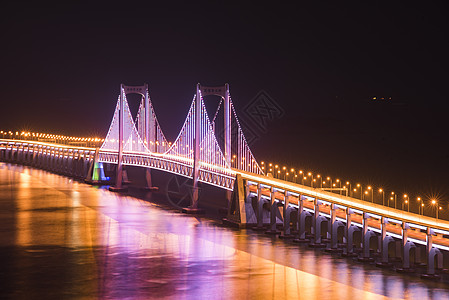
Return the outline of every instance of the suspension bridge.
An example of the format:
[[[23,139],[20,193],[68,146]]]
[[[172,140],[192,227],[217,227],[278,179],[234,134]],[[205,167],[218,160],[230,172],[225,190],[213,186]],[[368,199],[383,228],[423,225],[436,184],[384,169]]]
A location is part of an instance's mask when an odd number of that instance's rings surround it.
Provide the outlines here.
[[[115,185],[110,187],[110,191],[122,191],[126,189],[124,182],[126,166],[144,167],[149,187],[151,187],[151,169],[159,170],[192,179],[191,202],[186,212],[200,212],[199,184],[208,184],[227,191],[228,211],[225,221],[240,226],[252,226],[256,230],[263,230],[270,234],[279,234],[283,238],[290,238],[299,243],[307,243],[312,247],[325,247],[328,252],[338,252],[348,256],[358,256],[361,261],[376,261],[379,267],[390,267],[394,259],[401,259],[402,265],[401,272],[413,272],[415,267],[425,263],[427,270],[423,276],[429,278],[439,278],[449,263],[449,222],[394,209],[326,191],[274,178],[264,173],[255,158],[246,140],[230,95],[229,86],[209,87],[198,84],[185,120],[177,137],[172,143],[167,141],[158,120],[149,95],[148,85],[139,86],[121,86],[111,123],[103,144],[98,148],[58,144],[40,141],[0,139],[0,160],[4,161],[31,165],[67,175],[80,177],[95,183],[104,180],[103,164],[116,165]],[[221,100],[213,117],[209,118],[204,100],[209,95],[219,96]],[[137,113],[134,118],[127,100],[127,94],[138,94],[142,98]],[[223,117],[223,141],[217,138],[217,116],[221,109]]]

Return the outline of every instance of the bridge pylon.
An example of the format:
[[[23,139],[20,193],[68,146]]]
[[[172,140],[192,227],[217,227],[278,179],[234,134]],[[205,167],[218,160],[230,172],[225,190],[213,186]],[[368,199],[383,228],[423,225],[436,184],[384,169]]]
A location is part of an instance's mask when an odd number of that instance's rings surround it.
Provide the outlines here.
[[[122,185],[123,175],[123,161],[122,156],[123,158],[124,128],[124,119],[125,93],[124,84],[121,84],[120,89],[119,104],[118,125],[119,123],[118,130],[118,160],[116,172],[116,181],[115,186],[111,186],[109,189],[110,191],[119,192],[125,191],[128,189]]]
[[[183,212],[188,213],[195,214],[200,213],[204,213],[204,210],[198,208],[199,196],[199,179],[200,157],[200,136],[202,104],[201,101],[200,84],[198,83],[196,87],[195,105],[194,120],[194,136],[193,141],[194,145],[193,154],[193,181],[192,190],[191,205],[183,210]]]

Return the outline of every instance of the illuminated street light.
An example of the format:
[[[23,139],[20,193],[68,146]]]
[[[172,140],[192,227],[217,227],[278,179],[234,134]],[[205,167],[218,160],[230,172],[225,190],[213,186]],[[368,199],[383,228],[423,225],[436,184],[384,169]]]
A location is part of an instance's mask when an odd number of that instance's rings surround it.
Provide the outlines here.
[[[374,199],[373,190],[371,186],[368,186],[367,189],[371,191],[371,197],[372,203],[374,203]]]
[[[348,186],[348,191],[351,192],[352,188],[351,189],[351,184],[348,180],[346,183],[346,186]],[[350,194],[349,195],[350,197]]]
[[[394,196],[394,207],[396,210],[397,206],[397,196],[392,190],[391,195],[392,195],[391,199],[392,201]]]
[[[422,202],[421,205],[419,205],[418,205],[418,214],[420,215],[421,213],[421,208],[423,205],[423,204]],[[420,204],[421,201],[421,198],[419,197],[417,197],[417,200],[418,204],[419,204]]]
[[[385,198],[385,194],[383,189],[381,188],[380,187],[378,191],[381,193],[382,193],[382,203],[385,207],[385,200],[384,202]]]
[[[313,180],[314,180],[312,172],[308,172],[307,176],[308,175],[310,178],[311,176],[311,186],[313,189]]]
[[[442,207],[438,205],[438,201],[436,199],[432,199],[431,203],[434,205],[435,205],[436,213],[436,219],[438,219],[439,211],[440,210],[442,210]]]
[[[339,188],[341,188],[341,181],[338,179],[336,179],[336,181],[339,185]],[[341,194],[341,190],[339,190],[339,194]]]
[[[333,186],[331,177],[327,176],[326,180],[329,182],[329,187],[332,188]]]
[[[360,188],[360,196],[361,200],[364,200],[363,193],[363,188],[361,184],[359,183],[357,183],[357,188]]]
[[[403,206],[405,202],[406,206],[407,204],[407,210],[409,213],[409,198],[407,194],[405,194],[403,195],[404,199]],[[404,207],[401,208],[404,210]]]
[[[323,183],[321,179],[321,175],[319,174],[317,174],[317,177],[320,183],[320,188],[322,188],[322,183]]]

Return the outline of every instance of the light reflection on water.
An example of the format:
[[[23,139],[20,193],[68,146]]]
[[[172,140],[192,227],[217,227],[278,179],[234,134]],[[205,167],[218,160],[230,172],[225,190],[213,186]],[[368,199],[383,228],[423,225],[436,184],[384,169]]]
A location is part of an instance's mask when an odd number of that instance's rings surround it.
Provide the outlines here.
[[[424,299],[428,298],[439,299],[449,298],[449,290],[441,283],[435,284],[357,263],[344,259],[247,230],[237,231],[219,226],[216,221],[188,216],[158,207],[150,202],[116,194],[80,183],[64,177],[37,170],[0,163],[0,221],[3,229],[0,238],[0,253],[3,267],[0,276],[4,287],[0,290],[2,295],[18,298],[42,296],[70,297],[130,298],[243,299],[305,298],[342,299],[349,298],[378,299],[382,297]]]

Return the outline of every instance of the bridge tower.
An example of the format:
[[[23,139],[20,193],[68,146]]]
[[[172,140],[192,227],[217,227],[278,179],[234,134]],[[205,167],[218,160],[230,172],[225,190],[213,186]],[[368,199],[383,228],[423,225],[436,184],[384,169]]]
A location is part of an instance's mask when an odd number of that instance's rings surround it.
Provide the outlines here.
[[[148,83],[141,86],[127,86],[121,83],[120,88],[119,100],[118,127],[118,159],[116,175],[116,183],[114,187],[110,187],[110,191],[123,191],[127,189],[122,185],[123,179],[123,147],[125,143],[125,138],[124,134],[125,128],[125,112],[129,111],[126,101],[126,95],[132,93],[141,95],[142,99],[141,108],[138,113],[138,117],[143,118],[143,128],[139,128],[139,130],[142,134],[143,141],[146,147],[150,148],[151,141],[155,141],[155,130],[156,126],[154,117],[151,110],[148,88]],[[150,172],[148,168],[146,172]],[[148,175],[147,178],[151,178]]]
[[[200,161],[200,142],[201,114],[202,113],[201,106],[201,97],[204,96],[213,95],[221,97],[224,104],[224,157],[226,162],[230,167],[231,163],[231,112],[230,101],[229,84],[226,83],[225,85],[212,87],[206,86],[201,86],[199,82],[196,87],[195,110],[195,127],[194,150],[193,186],[191,207],[185,211],[192,212],[197,212],[198,208],[199,193],[198,189]],[[227,200],[229,205],[231,195],[231,191],[226,191]]]
[[[122,186],[123,176],[123,167],[122,158],[123,154],[124,128],[124,101],[125,95],[124,86],[122,83],[120,86],[119,102],[118,123],[118,160],[116,172],[116,183],[114,187],[110,186],[109,190],[118,192],[127,190]]]

